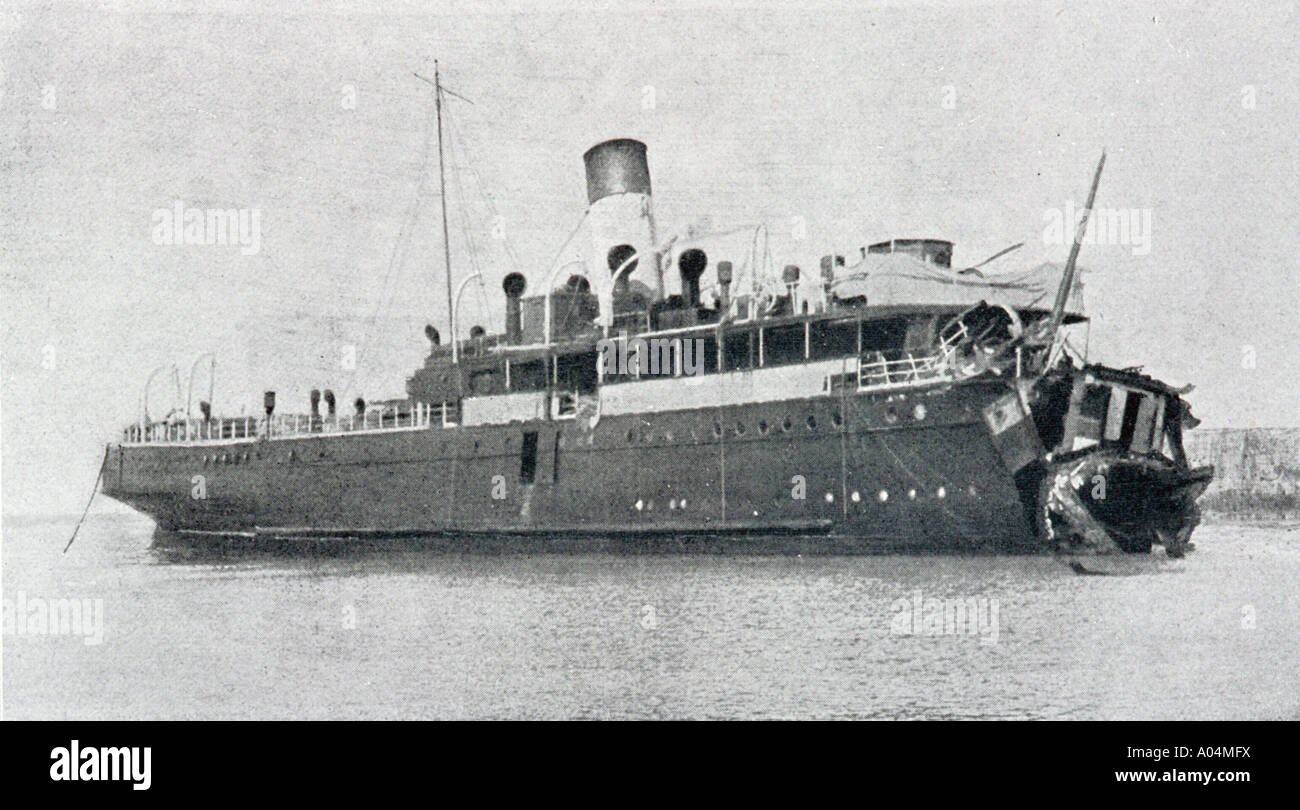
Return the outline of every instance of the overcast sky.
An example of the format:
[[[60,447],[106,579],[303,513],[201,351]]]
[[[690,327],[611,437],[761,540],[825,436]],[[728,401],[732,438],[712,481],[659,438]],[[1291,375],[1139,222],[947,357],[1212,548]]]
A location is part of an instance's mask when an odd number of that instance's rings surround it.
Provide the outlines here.
[[[532,290],[585,208],[581,154],[601,139],[632,136],[647,142],[661,232],[706,222],[717,228],[767,222],[777,251],[798,261],[892,237],[931,236],[955,240],[957,265],[971,264],[1017,241],[1027,246],[998,264],[1007,271],[1064,259],[1069,247],[1043,239],[1052,211],[1082,204],[1097,156],[1109,150],[1096,206],[1150,213],[1150,251],[1124,244],[1087,246],[1082,255],[1093,359],[1145,369],[1175,384],[1196,383],[1191,402],[1208,427],[1300,425],[1300,275],[1297,271],[1298,118],[1295,3],[962,3],[754,6],[741,11],[661,2],[625,12],[572,3],[515,14],[439,2],[378,15],[340,3],[335,12],[246,13],[262,4],[194,4],[185,13],[154,13],[148,5],[119,2],[103,5],[44,4],[0,10],[0,267],[3,271],[3,492],[5,513],[77,510],[89,489],[103,444],[138,413],[143,382],[155,366],[177,363],[184,383],[197,354],[217,351],[217,410],[256,412],[264,387],[278,390],[284,411],[304,409],[310,387],[348,389],[371,398],[396,396],[425,351],[424,322],[447,328],[437,200],[425,155],[431,97],[412,71],[429,75],[437,57],[447,85],[469,101],[449,100],[454,277],[483,269],[485,299],[472,287],[462,320],[500,330],[500,282],[516,256]],[[155,245],[155,211],[188,206],[259,212],[260,247]],[[161,379],[153,388],[156,412],[171,387]],[[342,367],[350,345],[356,347],[357,375]]]

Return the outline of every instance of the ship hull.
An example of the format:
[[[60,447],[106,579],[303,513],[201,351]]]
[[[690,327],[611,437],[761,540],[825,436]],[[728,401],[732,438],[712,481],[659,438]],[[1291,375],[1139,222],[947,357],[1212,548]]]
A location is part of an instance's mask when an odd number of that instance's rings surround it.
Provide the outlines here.
[[[980,416],[985,407],[1009,389],[997,381],[867,393],[622,416],[461,427],[183,445],[113,445],[105,458],[105,493],[152,516],[161,530],[305,539],[461,535],[608,537],[628,538],[787,537],[848,551],[856,549],[1019,550],[1038,546],[1031,520]]]

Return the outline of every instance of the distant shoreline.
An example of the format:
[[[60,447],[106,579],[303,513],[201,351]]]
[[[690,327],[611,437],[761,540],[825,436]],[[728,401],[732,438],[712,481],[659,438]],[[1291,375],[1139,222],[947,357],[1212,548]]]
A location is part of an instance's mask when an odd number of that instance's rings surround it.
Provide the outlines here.
[[[1203,510],[1203,524],[1226,525],[1247,525],[1268,528],[1300,528],[1300,513],[1293,513],[1280,515],[1264,512],[1231,512],[1208,510]]]
[[[1273,520],[1300,521],[1300,428],[1226,428],[1207,430],[1197,428],[1186,437],[1187,452],[1195,464],[1213,464],[1216,476],[1198,502],[1203,513],[1225,521]]]

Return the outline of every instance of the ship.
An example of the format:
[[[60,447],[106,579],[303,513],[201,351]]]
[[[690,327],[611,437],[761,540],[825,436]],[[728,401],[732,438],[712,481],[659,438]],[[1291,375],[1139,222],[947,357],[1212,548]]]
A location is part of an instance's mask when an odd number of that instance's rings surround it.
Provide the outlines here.
[[[1181,437],[1196,423],[1182,389],[1140,372],[1090,363],[1068,342],[1066,327],[1086,322],[1077,259],[1105,158],[1098,164],[1067,262],[996,273],[979,266],[953,267],[953,242],[932,238],[894,238],[824,255],[815,268],[773,261],[764,226],[718,233],[660,234],[656,228],[647,146],[622,137],[595,145],[583,154],[587,199],[580,248],[531,279],[514,267],[499,280],[506,318],[499,333],[457,324],[459,292],[452,294],[450,249],[447,245],[448,337],[427,326],[428,356],[406,381],[405,398],[340,403],[332,390],[313,390],[304,411],[283,413],[268,390],[259,416],[215,416],[210,400],[152,419],[147,410],[106,447],[101,473],[104,494],[152,516],[160,531],[198,538],[263,538],[283,542],[385,538],[452,538],[557,548],[571,540],[707,548],[789,543],[795,548],[845,553],[883,550],[1108,553],[1186,553],[1213,468],[1190,466]]]

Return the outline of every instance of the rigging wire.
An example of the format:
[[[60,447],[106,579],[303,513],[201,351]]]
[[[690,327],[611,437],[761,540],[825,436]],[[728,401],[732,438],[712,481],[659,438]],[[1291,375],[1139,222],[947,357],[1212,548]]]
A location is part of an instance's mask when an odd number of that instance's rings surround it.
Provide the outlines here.
[[[387,311],[395,292],[394,277],[395,273],[399,275],[404,264],[413,231],[418,220],[429,172],[429,156],[433,146],[434,128],[427,120],[416,192],[394,246],[381,288],[381,295],[368,320],[363,332],[362,345],[363,350],[369,346],[375,326],[381,311]],[[356,363],[342,391],[340,399],[345,399],[352,392],[360,367],[360,363]],[[433,117],[426,109],[426,119]]]
[[[488,318],[488,311],[486,305],[486,293],[482,273],[482,268],[478,260],[478,250],[473,237],[469,207],[458,169],[463,168],[464,152],[458,145],[458,137],[449,137],[447,143],[452,169],[452,176],[457,192],[457,202],[461,215],[458,223],[462,231],[467,245],[468,257],[477,280],[478,303],[481,317],[485,323]],[[450,124],[452,119],[449,115],[445,116],[449,123],[449,136],[454,134],[454,126]]]
[[[480,172],[475,168],[479,163],[476,156],[473,152],[470,142],[463,138],[454,119],[449,119],[449,128],[454,139],[459,144],[466,161],[465,169],[474,179],[475,187],[486,206],[494,221],[504,222],[504,218],[500,214],[491,195],[486,192],[486,186]],[[521,263],[509,239],[503,231],[501,241],[504,249],[513,267],[520,267]]]
[[[460,167],[471,176],[473,187],[493,223],[504,223],[505,219],[501,214],[492,195],[486,191],[486,184],[481,173],[477,167],[479,165],[470,142],[463,135],[459,124],[455,118],[448,116],[448,125],[451,147],[460,157]],[[508,265],[511,269],[517,269],[523,266],[503,225],[502,232],[498,240]],[[477,283],[480,313],[485,321],[490,317],[490,310],[483,278],[480,276]],[[458,189],[462,195],[462,205],[469,205],[469,195],[465,193],[461,178],[457,175],[456,180]]]

